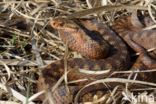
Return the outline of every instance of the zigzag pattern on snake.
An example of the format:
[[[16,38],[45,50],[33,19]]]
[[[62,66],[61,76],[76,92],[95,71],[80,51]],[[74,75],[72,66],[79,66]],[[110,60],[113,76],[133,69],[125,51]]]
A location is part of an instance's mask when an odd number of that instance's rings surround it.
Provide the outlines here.
[[[156,50],[153,51],[153,52],[149,53],[146,52],[146,50],[144,50],[144,49],[152,49],[152,48],[156,48],[155,46],[156,46],[156,30],[155,29],[145,30],[143,29],[143,24],[141,24],[141,22],[139,23],[139,21],[134,18],[138,18],[133,13],[132,16],[126,16],[119,19],[115,21],[114,25],[113,25],[113,28],[120,35],[120,37],[122,37],[126,41],[126,43],[128,43],[129,46],[131,46],[136,51],[144,54],[141,57],[143,58],[140,58],[146,66],[150,68],[155,68],[156,67],[156,60],[155,59],[156,59]],[[150,56],[147,55],[149,54]],[[135,24],[138,23],[138,24]],[[140,24],[140,25],[137,25]],[[144,51],[144,52],[141,52]],[[137,22],[135,23],[135,22]],[[125,24],[125,23],[127,23]],[[143,48],[145,48],[143,49]],[[150,57],[150,56],[152,56]],[[142,48],[142,49],[141,49]]]
[[[90,57],[97,59],[99,59],[101,52],[105,54],[101,57],[107,57],[106,59],[101,59],[99,60],[105,60],[101,62],[103,62],[108,61],[105,63],[98,64],[100,63],[97,60],[87,59],[69,59],[67,63],[69,63],[68,69],[69,68],[75,69],[77,68],[81,68],[94,69],[94,68],[102,69],[102,65],[106,65],[103,67],[106,68],[107,62],[109,63],[108,67],[113,69],[117,68],[122,69],[126,64],[126,59],[128,63],[128,54],[124,44],[119,37],[113,34],[113,36],[111,33],[109,29],[102,24],[97,22],[98,21],[90,20],[76,20],[78,21],[61,19],[60,18],[58,19],[54,19],[51,23],[53,27],[59,31],[60,35],[64,42],[68,42],[70,48],[79,52],[82,53],[84,52],[84,56],[88,55]],[[153,41],[156,39],[155,36],[154,31],[156,30],[143,31],[143,29],[139,27],[138,28],[132,25],[131,22],[130,16],[129,16],[117,20],[113,26],[114,30],[119,33],[119,35],[123,37],[123,39],[128,35],[130,35],[134,41],[141,45],[145,48],[147,49],[151,48],[156,45],[155,44],[156,41]],[[106,45],[101,45],[105,48],[99,50],[99,53],[96,53],[96,48],[92,49],[93,53],[86,53],[92,50],[88,49],[93,47],[89,45],[100,46],[99,44],[92,42],[94,44],[87,44],[87,48],[85,46],[79,50],[80,44],[81,43],[86,44],[84,41],[90,41],[91,41],[91,39],[86,33],[88,32],[82,30],[82,25],[83,27],[84,25],[83,29],[87,29],[93,33],[93,31],[98,31],[102,36],[108,43],[102,40],[101,43],[103,43]],[[50,82],[51,84],[52,77],[56,77],[62,74],[63,74],[64,64],[63,60],[59,60],[61,61],[56,61],[56,62],[49,65],[43,71],[44,78],[46,83]],[[110,45],[117,49],[117,53],[112,56],[109,57],[109,59],[107,55],[110,50],[107,48],[110,48]],[[71,79],[78,79],[79,77],[76,78],[75,75],[79,76],[80,75],[81,75],[82,78],[93,77],[91,76],[83,76],[83,74],[78,72],[79,74],[75,74],[72,78],[70,75],[67,77],[71,77]],[[117,64],[115,63],[120,63],[116,60],[112,60],[117,58],[124,64]],[[68,99],[68,96],[60,96],[62,95],[58,96],[65,99],[65,100]],[[60,93],[60,89],[56,89],[56,94],[59,90]],[[83,41],[77,41],[79,39],[85,40]],[[113,66],[112,67],[113,63],[118,66]],[[72,72],[77,73],[77,70]],[[150,40],[150,44],[146,44],[149,42]],[[58,68],[58,71],[54,70]],[[110,60],[111,61],[113,62],[111,64]],[[147,39],[147,35],[149,36]],[[71,45],[75,44],[75,46]],[[97,76],[93,76],[95,78]],[[59,74],[57,73],[62,72]],[[127,24],[124,23],[126,22]],[[120,51],[123,50],[125,51]]]
[[[69,20],[58,18],[51,21],[51,23],[52,27],[58,30],[59,34],[60,32],[60,37],[67,42],[68,40],[68,44],[77,45],[79,45],[78,48],[80,45],[81,44],[77,44],[77,35],[81,35],[82,36],[78,36],[83,40],[83,39],[88,41],[85,42],[88,42],[90,38],[89,35],[86,35],[87,31],[92,31],[89,33],[96,33],[97,37],[99,35],[103,37],[104,41],[105,39],[111,47],[109,54],[105,59],[97,59],[99,60],[84,58],[76,58],[68,59],[67,62],[68,69],[72,69],[68,74],[68,80],[88,79],[95,79],[104,78],[105,74],[97,74],[99,75],[93,74],[85,74],[80,72],[76,69],[94,70],[104,70],[108,69],[113,70],[119,70],[126,69],[128,61],[128,55],[129,55],[125,44],[124,43],[116,34],[103,24],[98,22],[94,20],[77,20],[77,21],[82,24],[80,25],[75,22],[72,21],[74,20]],[[45,79],[45,83],[47,83],[51,82],[52,78],[55,78],[56,80],[61,77],[64,73],[64,60],[59,60],[53,63],[52,63],[46,67],[45,67],[43,71],[42,71],[44,79]],[[89,46],[90,47],[87,43],[87,48],[84,49],[87,50]],[[80,29],[81,25],[85,27],[81,28]]]

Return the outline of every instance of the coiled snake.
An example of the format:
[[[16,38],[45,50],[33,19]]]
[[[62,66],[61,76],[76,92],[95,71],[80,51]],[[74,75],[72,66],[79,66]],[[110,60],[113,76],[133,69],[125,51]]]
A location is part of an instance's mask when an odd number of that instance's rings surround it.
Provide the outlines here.
[[[84,85],[94,80],[95,80],[106,77],[114,70],[122,70],[127,68],[129,60],[129,56],[126,45],[124,43],[114,32],[105,25],[104,24],[92,19],[76,19],[70,20],[62,18],[58,18],[54,19],[50,22],[52,27],[55,29],[57,29],[59,33],[62,40],[66,43],[67,43],[69,48],[75,50],[80,53],[87,58],[75,58],[67,59],[67,69],[71,71],[67,74],[68,78],[69,81],[83,79],[89,79],[87,80],[88,81],[76,83],[79,85]],[[50,86],[53,86],[55,82],[54,80],[58,80],[64,73],[64,60],[62,59],[50,64],[42,71],[43,75],[44,82]],[[80,72],[79,69],[87,70],[92,71],[99,71],[102,73],[98,74],[88,74]],[[111,72],[103,73],[103,70],[108,70]]]

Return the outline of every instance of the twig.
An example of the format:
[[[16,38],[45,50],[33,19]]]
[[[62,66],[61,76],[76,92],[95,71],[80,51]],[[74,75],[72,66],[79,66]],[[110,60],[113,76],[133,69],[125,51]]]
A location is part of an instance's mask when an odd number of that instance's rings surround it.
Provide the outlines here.
[[[93,8],[81,11],[68,15],[67,18],[73,18],[80,17],[92,14],[101,12],[106,11],[112,11],[118,9],[132,9],[133,11],[133,9],[148,10],[148,8],[143,6],[138,6],[130,5],[132,6],[122,5],[114,5],[116,6],[109,5],[105,5],[107,6],[96,7],[98,8]]]

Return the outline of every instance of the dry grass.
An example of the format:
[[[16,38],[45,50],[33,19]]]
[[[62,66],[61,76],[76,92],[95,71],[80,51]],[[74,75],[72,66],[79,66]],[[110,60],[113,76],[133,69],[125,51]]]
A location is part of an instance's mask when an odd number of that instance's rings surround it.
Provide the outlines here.
[[[140,9],[147,12],[156,24],[155,16],[156,18],[156,1],[149,0],[133,0],[135,1],[127,0],[101,0],[104,3],[99,2],[100,0],[41,0],[32,0],[28,1],[24,0],[4,0],[0,2],[0,104],[22,104],[20,103],[28,104],[35,104],[34,100],[40,94],[36,92],[36,85],[37,79],[40,74],[40,69],[46,65],[59,59],[63,58],[66,48],[58,36],[57,32],[48,25],[50,19],[60,16],[67,16],[67,18],[81,17],[85,17],[87,18],[91,17],[98,18],[105,22],[106,24],[111,25],[114,19],[127,14],[136,9]],[[147,82],[141,82],[130,79],[121,79],[116,78],[112,79],[105,79],[96,81],[90,84],[102,83],[109,82],[124,83],[125,85],[124,89],[122,89],[118,86],[114,87],[112,91],[108,90],[99,100],[95,95],[92,102],[87,102],[84,104],[97,104],[100,102],[104,102],[108,104],[119,102],[123,104],[127,102],[133,103],[132,102],[133,99],[131,95],[135,93],[142,95],[155,95],[155,90],[156,84]],[[128,89],[126,82],[147,85],[151,87],[142,87],[139,89]],[[123,4],[127,6],[116,6],[114,7],[109,5],[119,5]],[[102,8],[95,8],[102,5],[107,6]],[[74,100],[77,101],[78,98],[78,94]],[[146,102],[146,104],[152,104],[156,103],[156,102],[152,103]],[[151,29],[156,25],[146,28]],[[88,87],[90,85],[85,85],[84,88]],[[146,91],[151,93],[142,93]],[[133,98],[137,99],[138,95]],[[116,2],[110,2],[112,1],[118,1]],[[83,10],[87,11],[79,12]],[[124,100],[121,101],[122,97]],[[61,80],[58,84],[62,82]],[[54,86],[57,87],[58,85]]]

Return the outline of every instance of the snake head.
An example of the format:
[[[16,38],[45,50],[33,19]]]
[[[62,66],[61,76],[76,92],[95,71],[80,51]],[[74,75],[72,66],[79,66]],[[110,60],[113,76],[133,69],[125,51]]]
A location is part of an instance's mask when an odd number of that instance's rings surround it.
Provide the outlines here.
[[[102,58],[106,57],[109,50],[109,44],[103,39],[102,34],[94,29],[91,25],[92,25],[96,28],[97,28],[96,24],[93,22],[88,22],[92,20],[85,19],[87,20],[72,19],[60,18],[56,18],[52,20],[51,19],[50,23],[53,28],[58,30],[59,35],[61,39],[64,43],[68,43],[68,47],[72,50],[73,50],[79,53],[83,56],[89,58],[98,59],[102,57]],[[88,24],[89,23],[91,24]],[[89,25],[86,25],[87,24]]]
[[[52,20],[51,19],[50,24],[54,29],[61,30],[74,31],[79,29],[78,25],[74,24],[76,23],[72,21],[72,20],[64,18],[56,18]]]

